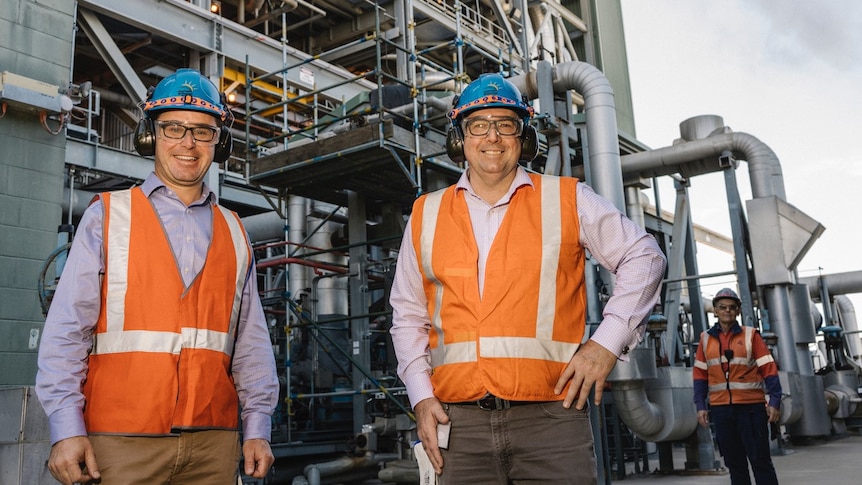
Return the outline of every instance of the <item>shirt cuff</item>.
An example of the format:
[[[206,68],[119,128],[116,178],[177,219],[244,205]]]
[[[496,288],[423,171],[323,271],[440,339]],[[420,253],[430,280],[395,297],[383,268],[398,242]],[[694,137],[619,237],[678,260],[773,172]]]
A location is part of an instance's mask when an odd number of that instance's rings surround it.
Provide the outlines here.
[[[87,436],[87,431],[84,422],[82,410],[75,408],[68,408],[55,411],[49,418],[50,437],[52,446],[59,441],[73,437],[80,436]]]
[[[629,361],[629,352],[635,348],[639,343],[641,333],[637,331],[633,332],[623,324],[618,324],[608,321],[603,321],[596,329],[590,339],[611,352],[621,360],[624,361]]]
[[[420,372],[408,378],[404,383],[410,400],[411,406],[415,407],[420,402],[429,398],[434,397],[433,386],[429,375],[424,372]]]
[[[269,442],[271,441],[271,427],[272,429],[271,418],[269,415],[262,413],[251,413],[243,418],[243,441],[254,439],[263,439]]]

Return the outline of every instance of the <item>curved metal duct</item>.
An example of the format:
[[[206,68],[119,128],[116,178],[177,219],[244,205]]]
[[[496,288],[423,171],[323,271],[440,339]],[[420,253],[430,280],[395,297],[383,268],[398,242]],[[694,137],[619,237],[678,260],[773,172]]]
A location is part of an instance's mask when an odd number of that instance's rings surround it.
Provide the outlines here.
[[[686,141],[671,146],[624,156],[621,161],[623,172],[630,175],[635,174],[647,178],[679,173],[687,178],[721,170],[717,161],[724,151],[731,151],[737,158],[748,162],[752,193],[754,198],[776,196],[782,199],[786,199],[782,170],[777,156],[768,146],[755,137],[746,133],[726,132],[709,136],[701,139]],[[682,123],[693,122],[695,117]]]
[[[615,406],[620,417],[629,429],[643,440],[653,442],[680,440],[687,438],[696,430],[698,424],[696,410],[693,404],[693,394],[691,369],[683,367],[656,367],[654,347],[647,345],[636,348],[629,354],[630,362],[618,362],[608,379],[611,385]]]
[[[581,61],[571,61],[552,66],[553,80],[553,89],[555,93],[564,93],[573,89],[584,96],[584,110],[587,126],[587,141],[590,148],[588,161],[592,175],[591,186],[595,191],[609,200],[621,211],[625,210],[621,165],[613,90],[609,81],[599,69],[592,65]],[[527,98],[534,99],[538,96],[537,72],[532,72],[508,78]]]

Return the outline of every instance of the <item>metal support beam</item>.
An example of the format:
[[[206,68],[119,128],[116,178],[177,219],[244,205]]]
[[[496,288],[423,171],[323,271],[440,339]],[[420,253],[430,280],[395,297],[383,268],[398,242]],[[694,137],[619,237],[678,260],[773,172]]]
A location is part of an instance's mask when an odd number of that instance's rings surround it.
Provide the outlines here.
[[[128,96],[138,103],[145,101],[147,96],[147,89],[112,38],[96,15],[84,8],[78,10],[78,25],[93,43],[96,49],[125,90]]]
[[[758,326],[754,315],[753,302],[751,296],[749,276],[748,257],[748,240],[747,225],[743,211],[736,178],[735,171],[738,163],[729,152],[724,152],[720,158],[720,163],[727,164],[724,173],[727,201],[730,216],[731,230],[734,249],[735,261],[742,315],[742,324],[748,326]],[[769,327],[762,330],[770,330]]]
[[[366,271],[368,255],[367,248],[363,243],[367,240],[366,209],[365,198],[360,194],[353,191],[348,191],[348,230],[350,247],[349,251],[350,271],[353,276],[349,280],[349,310],[351,315],[366,315],[369,309],[368,284]],[[352,351],[355,362],[353,370],[353,390],[364,389],[370,384],[365,374],[357,366],[363,369],[370,369],[370,338],[369,321],[367,317],[351,319],[351,326]],[[353,397],[353,416],[354,430],[356,434],[360,433],[362,425],[367,422],[365,410],[365,396],[359,394]]]
[[[673,229],[671,250],[668,256],[668,268],[667,275],[669,280],[680,280],[683,275],[686,248],[690,243],[690,213],[687,192],[685,183],[676,180],[677,194],[675,212],[676,217],[673,225]],[[663,347],[669,365],[674,365],[676,360],[677,340],[677,330],[679,326],[680,305],[681,301],[682,283],[672,285],[668,285],[663,306],[664,314],[667,320],[667,328],[665,333]]]
[[[180,0],[144,0],[120,2],[115,0],[78,0],[81,6],[206,53],[218,51],[237,65],[244,64],[247,55],[254,68],[266,72],[276,71],[287,65],[302,64],[314,72],[317,87],[334,86],[356,76],[345,69],[315,58],[294,48],[285,45],[283,59],[281,42],[246,27],[224,19],[203,9]],[[339,102],[375,88],[376,84],[363,80],[338,86],[327,91],[327,95]],[[287,81],[297,86],[310,88],[300,78],[300,69],[293,69],[287,73]]]

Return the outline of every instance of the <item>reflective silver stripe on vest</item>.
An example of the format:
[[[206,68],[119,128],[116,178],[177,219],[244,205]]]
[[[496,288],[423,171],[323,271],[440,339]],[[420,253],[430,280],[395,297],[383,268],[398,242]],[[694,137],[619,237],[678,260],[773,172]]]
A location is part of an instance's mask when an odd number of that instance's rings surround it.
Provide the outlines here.
[[[753,338],[755,331],[754,327],[744,326],[743,327],[745,338],[746,359],[751,359],[752,354]]]
[[[580,344],[555,341],[543,340],[526,337],[480,337],[480,345],[482,357],[491,358],[510,358],[514,357],[536,359],[561,363],[568,363],[575,353]]]
[[[124,331],[125,311],[125,295],[128,288],[129,247],[131,227],[131,208],[132,190],[111,192],[106,248],[108,253],[107,270],[106,332],[96,334],[92,354],[105,354],[127,352],[157,352],[178,354],[182,348],[208,349],[231,355],[238,321],[242,292],[250,260],[250,256],[243,229],[232,213],[217,205],[227,223],[237,259],[234,299],[231,312],[229,332],[183,327],[180,333],[142,330]]]
[[[430,358],[432,368],[444,364],[477,362],[476,341],[461,342],[442,344],[442,338],[438,338],[438,346],[430,350]]]
[[[426,194],[423,215],[421,222],[420,238],[419,245],[423,271],[429,281],[433,282],[435,288],[434,297],[434,313],[431,317],[431,325],[437,334],[437,347],[431,350],[430,355],[432,368],[446,362],[476,362],[475,342],[468,342],[457,344],[448,344],[453,347],[450,351],[444,343],[444,334],[440,314],[440,308],[442,303],[443,287],[440,281],[435,275],[432,264],[433,243],[436,231],[438,217],[445,189]],[[472,350],[461,348],[467,345],[471,346]]]
[[[172,332],[144,331],[140,330],[111,332],[97,334],[94,346],[93,354],[107,354],[131,352],[150,352],[179,354],[183,348],[206,349],[224,351],[233,347],[233,338],[227,333],[203,329],[191,328],[182,328],[180,334]]]
[[[763,385],[762,382],[738,382],[732,381],[729,383],[729,387],[732,390],[744,390],[763,389]],[[709,386],[709,392],[719,392],[727,390],[728,386],[728,383],[722,381],[722,383],[714,385]]]
[[[120,297],[112,298],[113,295],[126,295],[128,285],[128,253],[130,234],[129,228],[131,216],[131,190],[125,190],[112,193],[110,199],[107,240],[106,244],[108,257],[106,278],[108,296],[105,309],[106,313],[107,333],[120,332],[124,329],[125,306],[124,298]],[[118,230],[118,228],[125,228],[125,230]]]
[[[771,354],[768,354],[758,359],[756,359],[756,364],[760,367],[774,361],[774,359]]]
[[[556,306],[556,280],[560,254],[560,247],[562,238],[561,223],[562,216],[560,207],[561,203],[560,181],[558,177],[543,176],[541,184],[542,243],[542,253],[539,284],[536,336],[537,339],[551,341],[553,337],[553,330]],[[528,354],[523,357],[532,358]],[[556,360],[551,358],[546,360]]]
[[[250,258],[249,250],[245,236],[245,231],[233,213],[229,210],[218,205],[215,205],[222,214],[228,226],[234,249],[234,254],[237,256],[235,280],[237,283],[231,310],[230,325],[228,333],[232,336],[236,334],[236,328],[238,324],[242,295],[242,291],[249,270]],[[232,344],[230,348],[223,348],[225,352],[231,354]]]

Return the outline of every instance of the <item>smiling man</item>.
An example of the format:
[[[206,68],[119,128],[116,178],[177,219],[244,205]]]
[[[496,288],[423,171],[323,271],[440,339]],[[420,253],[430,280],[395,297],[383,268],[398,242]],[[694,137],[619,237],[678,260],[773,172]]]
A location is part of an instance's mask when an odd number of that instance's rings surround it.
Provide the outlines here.
[[[574,178],[529,174],[518,164],[537,156],[536,130],[529,124],[533,111],[513,84],[498,74],[484,74],[465,88],[449,115],[452,122],[446,145],[450,159],[468,167],[455,186],[421,196],[415,203],[401,245],[390,301],[393,308],[392,340],[398,359],[398,370],[416,414],[418,436],[442,484],[480,483],[504,485],[529,481],[559,484],[596,483],[596,464],[587,401],[591,389],[595,386],[595,403],[600,402],[605,380],[619,357],[641,341],[645,320],[657,301],[666,262],[654,238],[623,215],[611,203]],[[604,310],[604,319],[595,334],[584,343],[586,310],[585,251],[616,275],[616,286]],[[438,442],[438,427],[445,442]]]
[[[270,446],[271,420],[279,390],[269,334],[259,298],[251,245],[237,215],[218,205],[215,193],[202,181],[214,162],[224,162],[231,153],[230,112],[216,86],[194,69],[181,69],[155,86],[143,107],[144,115],[135,133],[135,146],[141,155],[154,155],[155,171],[137,188],[99,194],[83,214],[44,327],[39,355],[36,391],[49,419],[52,447],[48,465],[53,476],[64,485],[95,480],[102,484],[236,484],[241,456],[245,473],[257,478],[265,477],[274,461]],[[243,444],[238,441],[241,423]]]

